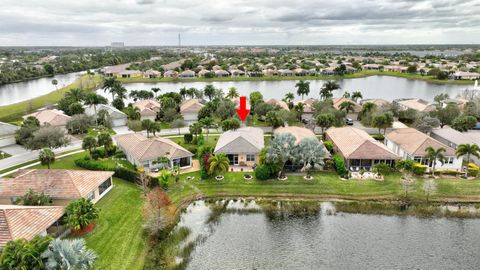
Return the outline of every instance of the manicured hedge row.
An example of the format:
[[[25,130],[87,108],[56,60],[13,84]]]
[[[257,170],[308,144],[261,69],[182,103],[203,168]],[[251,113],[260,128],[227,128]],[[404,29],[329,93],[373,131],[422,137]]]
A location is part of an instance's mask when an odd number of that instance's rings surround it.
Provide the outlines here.
[[[75,161],[75,165],[82,168],[89,170],[102,171],[113,171],[114,173],[113,177],[117,177],[127,181],[135,183],[136,180],[138,176],[138,172],[128,169],[121,167],[117,167],[107,166],[98,162],[98,161],[93,160],[89,159],[78,159],[76,160]]]

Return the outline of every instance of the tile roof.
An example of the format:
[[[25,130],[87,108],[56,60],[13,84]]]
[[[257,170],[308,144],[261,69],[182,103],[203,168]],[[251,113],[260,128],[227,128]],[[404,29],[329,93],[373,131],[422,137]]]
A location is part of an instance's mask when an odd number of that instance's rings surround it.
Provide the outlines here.
[[[42,125],[46,123],[47,123],[53,126],[65,126],[67,123],[71,118],[71,117],[63,113],[62,111],[54,109],[51,110],[47,109],[23,116],[24,120],[30,116],[37,118]]]
[[[172,159],[193,156],[193,154],[184,148],[172,141],[161,137],[147,138],[141,134],[134,133],[116,136],[115,139],[118,146],[124,149],[127,154],[132,156],[140,162],[151,160],[155,159],[159,157],[166,157],[171,160]]]
[[[408,108],[414,109],[418,111],[425,112],[429,112],[435,110],[434,105],[430,104],[429,102],[422,99],[404,99],[406,100],[401,100],[397,101],[398,103]]]
[[[221,134],[219,138],[215,148],[214,153],[259,153],[262,148],[264,148],[264,133],[262,129],[253,127],[247,127],[243,128],[240,128],[234,131],[230,130]]]
[[[140,110],[140,114],[143,116],[156,116],[157,114],[160,110],[160,103],[156,101],[151,99],[146,99],[148,100],[140,100],[134,103],[133,106],[138,108]]]
[[[341,153],[344,158],[349,159],[399,159],[401,158],[390,150],[383,144],[377,141],[364,131],[363,130],[351,127],[343,127],[339,128],[331,128],[326,131],[328,137],[335,145]]]
[[[180,107],[180,112],[183,113],[198,112],[204,105],[197,99],[191,99],[183,102]]]
[[[317,138],[315,134],[314,134],[312,130],[305,128],[293,126],[288,126],[290,127],[280,127],[274,130],[274,134],[289,133],[291,133],[296,139],[296,143],[298,144],[302,139],[311,137],[316,138]]]
[[[344,102],[351,102],[354,106],[354,112],[359,112],[362,110],[362,106],[361,106],[352,100],[348,98],[342,97],[338,97],[340,98],[334,98],[333,101],[333,107],[338,110],[340,110],[340,105]]]
[[[63,216],[64,210],[62,206],[26,206],[4,205],[0,205],[0,247],[3,247],[8,241],[22,239],[30,240],[37,235],[43,232]]]
[[[464,133],[458,131],[452,128],[448,127],[443,127],[445,128],[437,128],[432,130],[431,133],[447,140],[457,145],[462,144],[470,144],[475,143],[480,144],[480,141],[476,141],[474,137],[470,134],[466,132]]]
[[[276,99],[272,98],[266,101],[265,102],[271,105],[277,106],[283,109],[288,110],[289,110],[289,107],[287,103],[281,100]]]
[[[51,169],[47,170],[35,169],[30,170],[19,170],[15,178],[11,179],[8,178],[0,179],[0,197],[15,197],[22,196],[30,189],[36,192],[42,192],[55,199],[76,199],[87,196],[87,194],[98,187],[102,183],[113,175],[113,172],[107,171],[68,170],[59,170]]]
[[[411,155],[424,156],[426,147],[433,147],[434,149],[443,148],[446,150],[445,155],[450,156],[454,156],[456,151],[452,148],[419,131],[413,128],[404,128],[392,131],[384,137],[389,140],[400,146],[404,150]]]

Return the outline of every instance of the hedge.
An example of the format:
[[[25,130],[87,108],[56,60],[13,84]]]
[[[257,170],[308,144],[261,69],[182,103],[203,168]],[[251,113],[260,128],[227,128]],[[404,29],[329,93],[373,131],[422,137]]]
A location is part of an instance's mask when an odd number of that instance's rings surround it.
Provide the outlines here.
[[[480,167],[477,165],[473,163],[469,163],[468,166],[468,172],[469,176],[476,177],[478,176],[480,171]]]
[[[345,163],[344,159],[338,154],[334,154],[336,155],[333,155],[332,159],[334,163],[335,169],[340,176],[344,178],[348,176],[348,174]]]
[[[94,160],[88,159],[82,158],[84,159],[79,159],[75,160],[75,165],[82,168],[89,170],[100,171],[113,171],[114,173],[114,177],[120,178],[127,181],[135,183],[138,176],[138,172],[122,167],[115,167],[107,166]]]
[[[271,178],[271,171],[269,167],[268,169],[268,166],[262,164],[262,165],[257,166],[255,169],[255,177],[259,180],[267,180]]]
[[[413,173],[417,175],[422,175],[426,173],[428,166],[420,164],[421,163],[416,163],[413,168]]]

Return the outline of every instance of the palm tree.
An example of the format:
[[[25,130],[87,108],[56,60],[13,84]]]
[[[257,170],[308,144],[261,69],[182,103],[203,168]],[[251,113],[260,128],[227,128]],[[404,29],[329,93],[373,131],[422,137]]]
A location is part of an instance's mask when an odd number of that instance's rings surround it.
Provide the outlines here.
[[[91,269],[98,257],[92,250],[87,249],[84,239],[74,239],[70,240],[57,238],[51,241],[48,247],[42,254],[42,258],[46,259],[45,266],[47,270],[66,269],[66,270],[77,269]]]
[[[226,96],[226,98],[233,99],[239,97],[239,94],[236,88],[234,87],[230,87]]]
[[[95,93],[90,93],[86,95],[85,100],[85,105],[93,106],[94,109],[96,126],[98,126],[97,111],[97,105],[102,104],[106,104],[107,102],[107,100],[103,97]]]
[[[351,94],[350,93],[346,91],[343,95],[344,98],[350,98],[351,96]]]
[[[344,101],[339,105],[339,109],[346,112],[348,114],[349,112],[353,112],[354,110],[354,104],[352,102],[348,101]]]
[[[209,130],[211,128],[215,127],[215,123],[213,118],[211,117],[206,117],[202,119],[198,122],[206,129],[206,142],[208,142]]]
[[[151,88],[151,91],[154,92],[155,96],[156,98],[158,93],[159,92],[161,91],[161,89],[157,87],[155,87]]]
[[[425,155],[425,156],[430,162],[432,169],[432,176],[435,176],[435,172],[436,162],[438,161],[442,164],[444,163],[445,159],[444,154],[443,154],[446,150],[443,148],[434,149],[434,148],[430,146],[425,149],[426,154]]]
[[[126,115],[127,113],[127,118],[130,120],[139,120],[141,116],[140,113],[140,111],[138,107],[130,106],[128,106],[125,111]]]
[[[82,101],[85,97],[85,93],[82,89],[78,88],[75,88],[65,93],[65,97],[68,99],[70,99],[73,101],[78,102]]]
[[[461,144],[459,145],[458,146],[456,152],[457,157],[464,156],[466,155],[467,161],[467,165],[466,176],[468,179],[468,165],[470,162],[470,156],[472,156],[472,155],[478,158],[480,158],[480,147],[476,144]]]
[[[54,163],[55,159],[55,155],[51,149],[49,148],[45,148],[41,150],[39,154],[39,160],[42,166],[43,165],[47,165],[48,169],[50,169],[50,165]]]
[[[293,108],[294,110],[297,114],[298,119],[301,120],[301,118],[305,108],[305,104],[301,102],[300,102],[295,105],[294,106]]]
[[[215,173],[219,173],[228,171],[229,166],[230,162],[228,158],[225,154],[216,154],[208,159],[209,165],[208,173],[211,175]]]
[[[92,136],[87,136],[83,139],[82,144],[82,149],[87,150],[91,156],[92,149],[96,149],[94,148],[98,145],[97,142],[96,138]]]
[[[51,85],[54,85],[56,89],[57,90],[58,90],[57,86],[58,84],[58,80],[54,79],[53,79],[51,83],[53,84]]]
[[[301,96],[303,100],[303,96],[305,95],[308,95],[310,91],[310,82],[305,82],[307,81],[300,80],[295,86],[297,89],[297,95]]]
[[[182,87],[181,89],[180,87],[179,93],[182,97],[185,101],[187,94],[188,96],[188,91],[186,87]]]
[[[75,230],[79,230],[93,223],[98,217],[99,210],[95,206],[90,200],[85,198],[80,199],[72,202],[65,208],[65,215],[66,213],[65,219],[66,225]]]
[[[104,79],[102,89],[105,91],[103,92],[108,92],[112,94],[112,101],[114,98],[114,91],[112,91],[115,87],[119,85],[119,82],[113,77],[109,77]]]
[[[327,81],[322,87],[320,91],[320,96],[324,99],[330,98],[334,95],[331,93],[335,90],[336,90],[340,89],[340,85],[337,82],[333,81]]]
[[[357,102],[358,99],[362,99],[363,97],[362,93],[359,91],[354,91],[351,96],[351,99],[355,102]]]
[[[287,94],[286,92],[284,99],[282,99],[284,102],[289,103],[293,101],[295,97],[293,93],[292,92],[288,92]]]

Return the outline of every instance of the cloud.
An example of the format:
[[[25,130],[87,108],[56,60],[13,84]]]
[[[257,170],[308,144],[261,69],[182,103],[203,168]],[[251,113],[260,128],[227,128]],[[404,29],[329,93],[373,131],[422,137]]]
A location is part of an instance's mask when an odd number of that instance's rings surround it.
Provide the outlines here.
[[[155,0],[136,0],[137,4],[141,5],[145,5],[154,4],[155,2]]]

